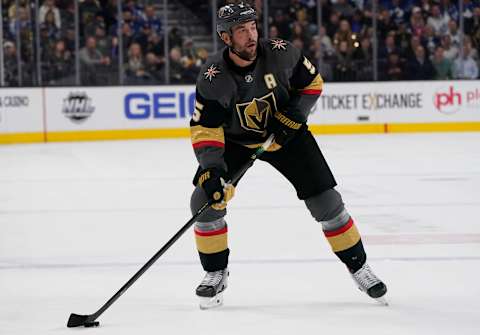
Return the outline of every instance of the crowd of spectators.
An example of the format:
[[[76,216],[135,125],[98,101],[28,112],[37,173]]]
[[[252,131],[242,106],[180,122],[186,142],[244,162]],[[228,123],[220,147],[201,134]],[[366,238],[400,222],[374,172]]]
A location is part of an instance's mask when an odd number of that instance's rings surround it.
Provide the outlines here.
[[[81,85],[116,85],[121,77],[125,84],[161,84],[166,82],[166,56],[169,63],[169,82],[173,84],[193,83],[208,55],[206,48],[197,48],[193,40],[182,32],[182,27],[174,26],[168,29],[168,51],[164,47],[164,25],[154,1],[122,0],[120,27],[116,0],[84,0],[79,2],[79,52],[75,54],[76,40],[74,0],[40,0],[41,5],[36,18],[35,1],[29,0],[17,0],[2,0],[2,19],[4,39],[4,76],[7,86],[26,85],[36,85],[38,76],[36,62],[38,56],[41,60],[42,85],[74,85],[76,56],[80,63]],[[456,0],[378,0],[376,42],[377,40],[378,80],[391,80],[475,79],[479,77],[480,25],[480,0],[463,0],[464,8],[461,14]],[[268,29],[268,37],[288,39],[313,61],[317,61],[325,81],[356,81],[373,80],[373,44],[374,38],[372,0],[322,0],[322,25],[318,27],[316,0],[284,0],[281,7],[271,7]],[[119,74],[119,54],[123,54],[123,72]],[[39,29],[40,51],[36,47],[36,25]],[[257,7],[262,13],[262,0],[251,0]],[[458,25],[462,16],[464,24],[463,38]],[[118,30],[122,37],[122,53],[119,52]]]
[[[378,80],[410,80],[479,79],[480,19],[480,0],[463,0],[463,13],[459,13],[458,0],[378,0],[377,15],[377,40]],[[320,70],[326,80],[339,81],[373,80],[373,42],[374,38],[372,0],[322,0],[322,26],[318,30],[316,1],[306,0],[290,0],[285,8],[278,9],[270,19],[269,36],[287,39],[303,50],[304,54],[319,63]],[[465,34],[462,41],[459,23],[463,16]]]
[[[85,85],[110,85],[119,83],[119,44],[118,29],[122,35],[123,67],[123,84],[161,84],[166,82],[164,38],[163,24],[153,1],[122,0],[120,27],[118,27],[118,10],[116,0],[83,0],[78,3],[79,29],[79,53],[76,53],[75,7],[74,0],[42,0],[37,19],[34,0],[19,0],[18,10],[15,0],[1,0],[3,5],[2,18],[4,41],[5,81],[7,86],[17,86],[20,79],[22,85],[37,85],[36,59],[39,55],[41,62],[41,77],[43,85],[75,85],[75,63],[78,56],[80,67],[80,84]],[[197,76],[201,65],[206,60],[207,50],[194,47],[192,39],[186,38],[178,27],[172,27],[168,32],[168,55],[170,63],[170,83],[176,84],[189,83]],[[40,51],[36,47],[35,24],[39,24]],[[16,45],[20,45],[20,63],[19,65]]]

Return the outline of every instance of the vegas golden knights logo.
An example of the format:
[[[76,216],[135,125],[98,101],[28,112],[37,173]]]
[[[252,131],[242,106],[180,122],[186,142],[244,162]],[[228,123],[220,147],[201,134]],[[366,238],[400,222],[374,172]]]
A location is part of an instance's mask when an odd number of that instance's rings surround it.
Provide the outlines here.
[[[238,104],[236,105],[237,113],[238,113],[241,125],[244,129],[261,133],[263,133],[266,127],[269,114],[273,114],[277,109],[275,97],[272,92],[260,98],[255,98],[249,102]]]

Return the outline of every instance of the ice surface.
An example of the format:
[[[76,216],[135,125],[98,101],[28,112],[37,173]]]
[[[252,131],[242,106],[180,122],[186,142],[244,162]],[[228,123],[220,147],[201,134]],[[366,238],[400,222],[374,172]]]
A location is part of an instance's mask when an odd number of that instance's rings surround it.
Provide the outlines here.
[[[242,181],[229,208],[228,222],[231,253],[230,280],[223,308],[201,312],[193,290],[204,275],[197,258],[192,231],[188,232],[112,306],[100,317],[101,327],[93,329],[66,329],[69,313],[88,314],[97,311],[190,217],[188,205],[196,163],[188,140],[164,140],[64,143],[0,146],[0,335],[69,334],[79,331],[91,334],[223,334],[393,334],[480,334],[480,223],[478,217],[480,206],[480,133],[447,133],[437,134],[321,136],[317,139],[339,183],[338,187],[363,236],[372,268],[388,285],[390,307],[381,306],[357,290],[343,265],[331,253],[319,226],[310,216],[303,203],[297,200],[293,189],[273,168],[258,161]]]

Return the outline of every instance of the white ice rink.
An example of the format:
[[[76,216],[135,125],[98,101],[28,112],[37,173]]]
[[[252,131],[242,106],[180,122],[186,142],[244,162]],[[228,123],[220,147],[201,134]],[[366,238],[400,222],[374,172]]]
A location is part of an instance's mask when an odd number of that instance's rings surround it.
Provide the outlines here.
[[[446,133],[435,134],[322,136],[317,139],[339,183],[338,187],[362,234],[372,268],[388,284],[390,307],[381,306],[357,290],[343,265],[332,254],[319,226],[309,215],[303,203],[297,200],[293,190],[274,169],[259,161],[246,175],[229,207],[230,279],[224,306],[216,310],[200,311],[193,291],[203,276],[197,257],[192,230],[188,232],[114,304],[99,318],[100,328],[67,329],[66,323],[70,313],[89,314],[97,311],[190,217],[188,205],[196,163],[188,139],[41,144],[0,146],[0,335],[73,334],[181,334],[229,335],[234,334],[329,334],[333,335],[372,334],[410,335],[415,334],[480,334],[480,133]]]

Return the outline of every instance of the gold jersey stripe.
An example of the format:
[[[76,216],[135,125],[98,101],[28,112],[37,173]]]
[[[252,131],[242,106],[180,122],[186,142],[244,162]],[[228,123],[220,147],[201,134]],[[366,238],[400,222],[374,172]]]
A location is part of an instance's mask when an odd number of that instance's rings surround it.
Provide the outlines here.
[[[322,90],[323,86],[323,80],[319,73],[317,75],[308,86],[305,87],[301,90]]]
[[[198,125],[190,127],[191,135],[191,140],[193,145],[199,142],[208,141],[214,141],[218,142],[225,143],[224,136],[224,132],[222,127],[214,128],[209,128]]]
[[[228,245],[227,233],[219,235],[207,236],[203,236],[195,235],[196,243],[197,248],[199,252],[206,254],[218,253],[227,249]]]
[[[355,225],[353,225],[350,229],[343,233],[339,235],[331,237],[327,237],[327,239],[332,248],[333,251],[336,252],[342,251],[350,248],[354,246],[360,239],[360,235]]]

